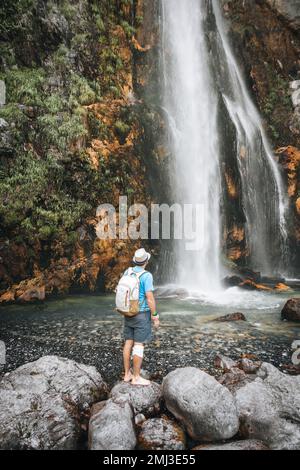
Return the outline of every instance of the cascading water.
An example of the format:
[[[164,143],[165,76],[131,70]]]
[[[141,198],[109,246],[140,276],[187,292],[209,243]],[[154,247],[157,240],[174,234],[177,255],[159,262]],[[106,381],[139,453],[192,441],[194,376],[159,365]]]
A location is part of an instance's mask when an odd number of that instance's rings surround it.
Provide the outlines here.
[[[169,141],[174,157],[172,171],[173,199],[180,204],[201,205],[203,210],[202,219],[202,226],[197,228],[201,249],[196,251],[186,251],[184,241],[176,246],[178,273],[176,282],[205,290],[216,288],[219,278],[219,219],[220,179],[218,161],[217,98],[211,85],[213,82],[209,65],[209,55],[205,38],[204,27],[206,12],[200,0],[163,0],[163,36],[165,107],[167,113],[170,131]]]
[[[286,218],[288,207],[288,202],[285,196],[280,173],[269,144],[258,112],[252,101],[228,41],[218,0],[212,0],[213,10],[215,16],[217,33],[214,37],[216,42],[213,47],[215,60],[215,74],[217,78],[218,88],[221,93],[230,118],[234,125],[236,134],[233,150],[236,156],[241,184],[243,209],[246,219],[246,234],[250,255],[250,262],[253,269],[257,269],[266,274],[273,274],[277,270],[285,270],[287,261],[287,239]]]
[[[234,138],[230,145],[234,157],[240,184],[242,209],[245,222],[245,229],[251,267],[267,274],[282,268],[286,242],[286,205],[280,174],[268,143],[259,114],[252,102],[230,47],[226,34],[218,0],[162,0],[162,38],[164,86],[164,107],[169,127],[168,140],[172,158],[170,173],[173,191],[172,199],[177,203],[201,205],[203,212],[202,224],[198,233],[201,243],[201,250],[188,252],[184,243],[176,242],[176,283],[207,292],[220,286],[220,236],[222,215],[220,209],[225,203],[222,188],[222,166],[224,162],[222,139],[228,138],[220,131],[220,119],[230,120],[234,133]],[[220,117],[220,101],[227,112]]]

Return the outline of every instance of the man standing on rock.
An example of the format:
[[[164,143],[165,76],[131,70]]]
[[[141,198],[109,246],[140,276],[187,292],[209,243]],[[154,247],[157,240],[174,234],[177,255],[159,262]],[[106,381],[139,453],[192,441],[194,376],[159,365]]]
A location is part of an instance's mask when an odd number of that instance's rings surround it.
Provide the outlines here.
[[[152,320],[155,327],[159,328],[159,317],[156,308],[156,304],[153,292],[153,278],[151,273],[145,270],[151,255],[142,248],[135,252],[133,259],[134,266],[133,270],[137,273],[144,272],[140,275],[139,302],[139,312],[136,316],[129,318],[125,316],[124,323],[124,335],[125,343],[123,351],[123,356],[125,373],[124,378],[124,382],[130,382],[134,385],[149,385],[150,381],[143,378],[140,375],[144,352],[144,344],[149,342],[152,338]],[[130,368],[130,363],[131,351],[133,362],[133,372]]]

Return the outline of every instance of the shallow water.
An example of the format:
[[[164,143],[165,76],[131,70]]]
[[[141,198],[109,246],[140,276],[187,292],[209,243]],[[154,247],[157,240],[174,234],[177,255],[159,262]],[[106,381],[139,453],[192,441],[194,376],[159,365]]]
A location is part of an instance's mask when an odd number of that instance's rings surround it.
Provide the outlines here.
[[[194,365],[215,374],[214,359],[217,354],[224,354],[237,358],[244,354],[253,354],[262,360],[270,362],[283,369],[291,363],[291,345],[294,340],[300,339],[300,324],[280,321],[280,312],[287,299],[291,297],[300,296],[300,293],[270,294],[255,292],[244,292],[234,288],[212,298],[195,293],[184,299],[172,298],[158,299],[158,308],[161,315],[161,327],[154,335],[154,340],[147,348],[144,366],[151,376],[159,379],[174,368],[190,365]],[[114,295],[82,295],[47,301],[41,304],[29,305],[12,305],[0,309],[0,339],[5,340],[7,351],[7,362],[4,372],[49,353],[71,358],[83,363],[95,365],[107,381],[111,384],[120,378],[122,371],[122,317],[114,312]],[[225,323],[213,322],[214,318],[238,311],[244,312],[248,322],[235,322]]]

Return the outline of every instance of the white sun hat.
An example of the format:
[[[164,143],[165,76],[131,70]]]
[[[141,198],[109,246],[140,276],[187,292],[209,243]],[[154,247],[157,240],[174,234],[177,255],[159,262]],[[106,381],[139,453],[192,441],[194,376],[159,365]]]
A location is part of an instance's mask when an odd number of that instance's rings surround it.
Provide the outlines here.
[[[149,261],[151,254],[147,252],[146,251],[144,248],[141,248],[136,251],[133,258],[133,262],[137,265],[142,265]]]

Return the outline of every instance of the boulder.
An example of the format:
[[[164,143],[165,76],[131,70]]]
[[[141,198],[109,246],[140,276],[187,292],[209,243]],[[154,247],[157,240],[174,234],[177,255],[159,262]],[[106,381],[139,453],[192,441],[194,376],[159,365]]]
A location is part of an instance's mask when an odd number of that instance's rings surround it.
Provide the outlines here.
[[[291,299],[287,302],[282,310],[281,315],[282,320],[294,321],[296,322],[300,321],[300,298],[295,298]]]
[[[59,42],[67,39],[69,32],[69,24],[65,17],[64,17],[59,9],[53,6],[50,11],[45,12],[45,16],[40,17],[41,22],[44,34],[47,36],[47,40],[55,44],[59,43]]]
[[[255,378],[256,377],[252,375],[248,375],[243,371],[238,368],[233,368],[233,369],[229,371],[224,374],[218,379],[219,383],[227,388],[232,393],[234,393],[248,383],[252,382]]]
[[[107,400],[103,400],[103,401],[93,404],[90,410],[90,418],[96,414],[103,409],[103,407],[107,404]]]
[[[234,360],[226,356],[217,355],[214,361],[214,365],[216,368],[221,369],[225,372],[229,372],[234,370],[239,369],[243,371],[247,374],[254,374],[258,371],[262,364],[262,362],[257,360],[252,360],[246,357],[242,357],[242,358],[238,360]]]
[[[113,387],[110,394],[111,399],[115,401],[121,398],[125,399],[129,402],[133,409],[135,415],[141,413],[147,417],[156,414],[160,411],[162,398],[162,393],[161,386],[154,382],[151,382],[150,386],[145,387],[135,386],[129,383],[121,382]]]
[[[264,450],[268,450],[268,448],[262,441],[251,439],[247,440],[235,441],[224,444],[216,444],[212,445],[198,446],[192,449],[193,451],[204,450],[225,451],[223,450],[236,451],[249,451]]]
[[[186,440],[184,430],[180,426],[170,419],[165,416],[164,417],[149,419],[143,423],[138,438],[138,448],[144,450],[184,450],[186,447]]]
[[[247,321],[246,318],[243,313],[237,312],[238,313],[234,313],[219,317],[215,319],[215,321],[219,322],[223,322],[240,321]]]
[[[257,360],[255,361],[251,360],[247,358],[243,358],[238,361],[238,367],[242,370],[247,374],[254,374],[258,371],[262,364],[262,362]]]
[[[108,400],[104,407],[97,413],[92,416],[89,425],[89,450],[131,450],[135,448],[136,444],[136,438],[133,420],[133,413],[131,405],[125,400],[119,399],[118,401]]]
[[[238,366],[238,362],[233,360],[227,356],[217,355],[214,361],[214,366],[219,369],[221,369],[226,372],[231,371],[233,368],[237,368]]]
[[[223,286],[226,288],[234,287],[238,286],[243,282],[243,278],[239,277],[241,276],[234,275],[232,276],[226,276],[222,281]]]
[[[3,378],[0,383],[0,449],[76,449],[80,435],[80,423],[81,415],[96,401],[105,398],[107,391],[107,387],[101,376],[94,367],[79,364],[74,361],[53,356],[45,356],[34,362],[23,365]]]
[[[292,81],[289,83],[290,89],[294,91],[295,90],[300,89],[300,80],[296,80]]]
[[[237,407],[241,424],[240,431],[241,437],[262,440],[266,445],[272,449],[283,450],[300,450],[300,376],[294,377],[285,375],[270,364],[264,363],[258,371],[258,377],[253,381],[238,389],[235,395]]]
[[[215,379],[206,373],[196,368],[188,367],[187,368],[177,369],[167,375],[163,382],[163,395],[168,409],[178,420],[184,424],[189,434],[193,439],[208,442],[226,439],[229,439],[237,433],[239,426],[237,411],[233,396],[228,389],[219,384]]]

